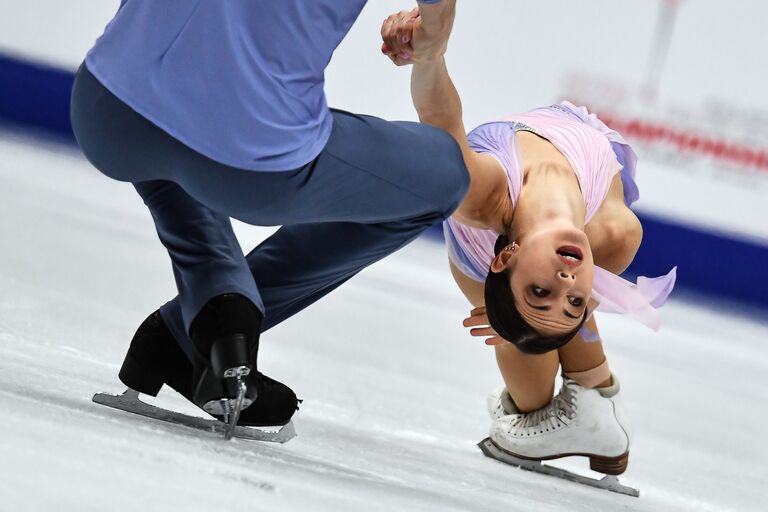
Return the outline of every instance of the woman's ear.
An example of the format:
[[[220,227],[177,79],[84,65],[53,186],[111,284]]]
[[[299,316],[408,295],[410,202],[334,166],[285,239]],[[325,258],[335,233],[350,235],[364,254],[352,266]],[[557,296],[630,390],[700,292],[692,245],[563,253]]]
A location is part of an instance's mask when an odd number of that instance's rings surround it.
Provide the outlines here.
[[[490,268],[492,272],[499,273],[512,268],[514,264],[514,257],[518,246],[514,243],[505,247],[496,255],[492,261]]]

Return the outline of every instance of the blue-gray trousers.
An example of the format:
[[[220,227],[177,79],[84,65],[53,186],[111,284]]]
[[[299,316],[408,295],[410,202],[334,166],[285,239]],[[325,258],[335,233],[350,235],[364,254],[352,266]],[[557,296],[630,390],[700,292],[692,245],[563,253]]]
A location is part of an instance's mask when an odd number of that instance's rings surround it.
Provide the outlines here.
[[[468,175],[458,146],[448,134],[434,128],[410,122],[392,122],[335,110],[331,138],[318,158],[298,169],[278,172],[258,172],[225,166],[192,150],[131,109],[111,93],[83,66],[76,77],[72,98],[72,124],[79,143],[90,162],[108,177],[133,183],[152,214],[158,235],[170,255],[179,295],[161,308],[163,318],[187,354],[192,353],[187,329],[203,305],[214,296],[237,292],[249,298],[264,313],[263,330],[270,328],[327,294],[365,267],[406,245],[430,226],[447,218],[457,207],[468,188]],[[245,256],[233,232],[230,218],[261,226],[282,225],[280,229]]]

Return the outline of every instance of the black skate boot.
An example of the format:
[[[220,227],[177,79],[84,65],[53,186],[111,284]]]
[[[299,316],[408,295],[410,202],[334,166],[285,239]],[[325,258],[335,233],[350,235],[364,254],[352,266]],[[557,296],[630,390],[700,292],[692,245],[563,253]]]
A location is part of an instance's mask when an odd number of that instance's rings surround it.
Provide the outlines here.
[[[193,370],[192,365],[163,321],[159,311],[155,311],[141,324],[132,340],[119,374],[120,380],[128,387],[144,394],[156,396],[164,384],[170,386],[189,401],[194,403],[193,398],[192,378]],[[287,424],[298,408],[298,401],[294,392],[287,386],[258,372],[253,372],[243,379],[248,387],[256,389],[258,398],[246,409],[242,411],[238,424],[244,426],[275,426]],[[224,421],[224,416],[214,414],[217,420]]]
[[[254,370],[257,358],[262,315],[252,302],[240,294],[224,294],[213,298],[205,304],[190,325],[190,335],[193,345],[193,402],[211,415],[222,415],[229,427],[225,432],[225,438],[230,438],[238,421],[241,410],[248,408],[257,398],[258,388],[250,387],[242,380]]]
[[[120,380],[128,387],[147,395],[156,396],[164,384],[168,385],[188,400],[192,400],[192,364],[184,353],[161,317],[159,309],[148,316],[137,330],[130,344],[119,373]]]

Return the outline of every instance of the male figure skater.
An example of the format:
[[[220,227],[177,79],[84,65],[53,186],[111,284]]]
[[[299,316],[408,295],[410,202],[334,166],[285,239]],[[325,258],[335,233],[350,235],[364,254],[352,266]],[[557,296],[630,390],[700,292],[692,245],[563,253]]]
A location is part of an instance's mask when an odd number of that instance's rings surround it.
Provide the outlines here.
[[[324,296],[365,267],[407,244],[430,226],[448,218],[468,188],[468,177],[458,145],[443,131],[415,123],[395,122],[329,109],[324,96],[324,68],[365,4],[366,0],[187,0],[181,1],[123,0],[117,13],[86,58],[75,80],[72,99],[72,124],[80,146],[91,163],[108,177],[132,183],[152,214],[160,240],[169,251],[179,295],[149,316],[137,331],[119,375],[125,384],[141,392],[155,395],[163,384],[171,385],[199,407],[231,423],[249,425],[286,423],[297,407],[292,390],[256,371],[259,334]],[[421,15],[411,43],[414,59],[433,59],[444,54],[454,17],[455,0],[420,0]],[[283,225],[276,233],[244,257],[233,232],[230,217],[255,225]]]

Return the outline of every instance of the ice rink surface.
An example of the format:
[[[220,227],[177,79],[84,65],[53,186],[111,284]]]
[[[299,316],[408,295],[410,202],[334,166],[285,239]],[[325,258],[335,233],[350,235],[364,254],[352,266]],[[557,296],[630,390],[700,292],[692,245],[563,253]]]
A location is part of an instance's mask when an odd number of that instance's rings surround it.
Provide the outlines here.
[[[259,369],[292,386],[305,401],[295,420],[299,436],[285,445],[232,441],[104,408],[89,401],[95,392],[122,392],[116,373],[133,332],[146,315],[175,293],[169,262],[153,230],[151,219],[131,187],[102,178],[74,149],[0,131],[0,495],[0,511],[334,510],[621,511],[765,511],[763,486],[768,478],[766,386],[768,326],[745,315],[674,299],[663,309],[663,329],[656,334],[627,320],[603,314],[599,319],[611,365],[619,378],[636,437],[624,482],[642,490],[638,500],[510,468],[482,456],[475,444],[486,435],[489,422],[484,406],[485,394],[500,383],[491,349],[466,335],[460,321],[469,308],[451,280],[442,246],[424,239],[368,269],[332,295],[262,336]],[[248,250],[271,231],[238,225],[243,246]],[[155,403],[189,412],[193,409],[171,391],[162,393]],[[588,472],[586,460],[562,461],[563,465]]]

